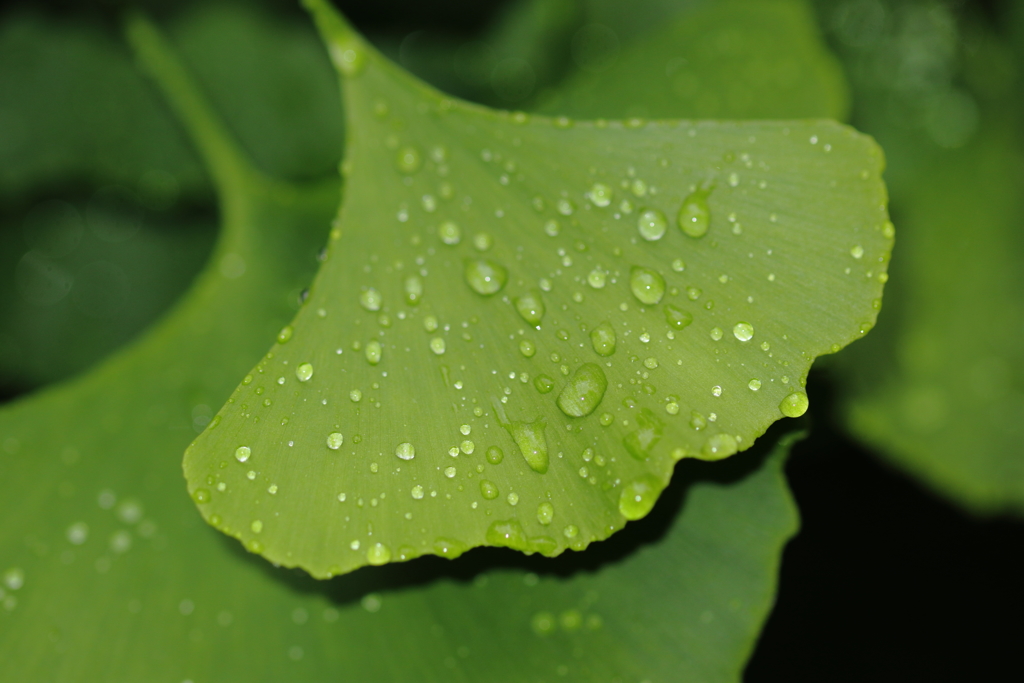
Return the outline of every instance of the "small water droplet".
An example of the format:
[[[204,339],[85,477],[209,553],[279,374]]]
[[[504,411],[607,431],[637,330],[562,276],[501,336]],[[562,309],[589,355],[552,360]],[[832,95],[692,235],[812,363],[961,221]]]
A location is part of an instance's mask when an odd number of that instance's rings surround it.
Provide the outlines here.
[[[693,317],[690,313],[670,304],[665,305],[665,312],[666,322],[672,327],[676,329],[683,329],[690,325],[693,321]]]
[[[488,233],[478,233],[473,238],[473,244],[476,249],[480,251],[486,251],[492,247],[492,239]]]
[[[500,447],[492,446],[487,449],[486,456],[487,461],[493,465],[501,464],[504,456],[503,450]]]
[[[517,505],[519,501],[519,496],[516,492],[511,492],[507,495],[506,500],[509,505],[513,506],[513,507]]]
[[[554,386],[554,381],[548,376],[543,374],[537,376],[534,381],[534,385],[538,392],[545,394],[553,390]]]
[[[523,320],[532,325],[536,326],[540,324],[545,313],[545,305],[538,290],[530,290],[529,292],[515,299],[515,305],[516,309]]]
[[[365,351],[365,356],[368,362],[372,365],[376,365],[380,363],[382,358],[382,346],[378,341],[372,340],[366,344]]]
[[[493,500],[497,498],[499,494],[498,487],[493,482],[486,480],[482,480],[480,483],[480,491],[484,499],[489,500]]]
[[[372,287],[368,287],[360,293],[360,303],[365,310],[373,312],[377,311],[381,308],[383,301],[383,297],[379,291]]]
[[[536,348],[533,342],[525,339],[520,341],[519,347],[520,351],[524,357],[530,358],[534,356],[536,352]]]
[[[745,322],[740,322],[734,326],[733,331],[734,336],[741,342],[746,342],[752,339],[754,332],[753,326]]]
[[[671,265],[672,269],[676,272],[683,272],[685,269],[685,263],[681,259],[677,258],[678,259],[674,259]]]
[[[423,289],[423,283],[419,276],[410,276],[404,281],[405,298],[407,303],[414,306],[419,304],[422,299]]]
[[[635,266],[631,268],[630,281],[631,290],[635,297],[642,303],[652,305],[659,303],[664,295],[665,291],[665,281],[659,273],[649,268]]]
[[[712,340],[716,341],[720,341],[724,337],[724,333],[721,328],[715,327],[710,332],[710,336]]]
[[[707,201],[709,190],[697,190],[689,195],[684,201],[680,209],[677,221],[681,230],[690,237],[699,238],[707,233],[710,221],[710,211]]]
[[[554,237],[558,235],[560,231],[560,225],[558,221],[554,219],[549,219],[544,225],[544,230],[547,235]]]
[[[603,357],[608,357],[615,353],[616,347],[616,334],[613,327],[609,322],[605,321],[600,324],[590,332],[590,336],[593,348],[596,353]]]
[[[578,535],[579,531],[578,526],[571,524],[566,526],[563,530],[563,535],[568,539],[574,538]]]
[[[572,215],[575,210],[575,204],[570,200],[563,198],[558,200],[556,207],[558,212],[562,215],[567,216]]]
[[[306,382],[313,376],[313,366],[309,363],[303,363],[296,368],[296,377],[301,382]]]
[[[391,550],[385,545],[378,542],[370,546],[367,550],[366,557],[369,564],[375,566],[379,566],[388,563],[391,558]]]
[[[255,520],[250,524],[250,528],[252,532],[258,534],[262,532],[263,528],[263,524],[261,520]]]
[[[851,248],[850,252],[854,259],[861,259],[865,253],[864,248],[860,245],[856,245]]]
[[[354,389],[349,392],[350,401],[357,403],[361,401],[362,397],[362,392],[358,389]]]
[[[459,243],[461,238],[461,231],[458,225],[451,221],[445,221],[438,227],[438,234],[443,243],[450,245],[455,245]]]
[[[428,332],[434,332],[439,328],[439,323],[436,317],[432,315],[429,315],[424,318],[424,329]]]
[[[717,385],[712,387],[712,395],[716,397],[720,397],[722,394],[722,387]]]
[[[465,278],[470,287],[479,294],[486,296],[493,295],[503,288],[507,280],[507,272],[505,268],[491,260],[483,259],[468,259],[465,265]]]
[[[446,349],[446,342],[444,338],[440,337],[435,337],[430,340],[429,344],[432,352],[437,355],[441,355],[445,353]]]
[[[412,498],[418,500],[422,499],[424,496],[424,489],[422,485],[416,485],[412,487],[410,493]]]
[[[587,279],[588,284],[593,288],[597,289],[601,289],[605,287],[607,278],[606,274],[601,268],[595,268],[588,274]]]
[[[669,221],[661,211],[654,209],[647,209],[640,214],[638,218],[637,224],[639,232],[642,238],[648,241],[655,241],[659,240],[664,236]]]
[[[757,391],[761,388],[762,384],[760,380],[756,379],[751,379],[748,383],[748,388],[753,391]]]
[[[238,462],[243,463],[247,461],[250,457],[251,453],[251,449],[246,446],[241,446],[236,449],[235,453],[235,457]]]
[[[809,400],[807,394],[802,391],[797,391],[785,397],[780,404],[780,410],[785,416],[793,418],[802,416],[807,410],[809,406]]]
[[[591,188],[587,195],[591,202],[596,206],[601,208],[609,206],[612,200],[613,195],[613,191],[609,186],[602,183],[595,183]]]
[[[547,443],[544,431],[547,423],[542,419],[531,422],[513,422],[506,425],[506,429],[510,432],[528,466],[535,471],[542,474],[547,472],[549,465],[549,457]]]
[[[399,171],[406,174],[412,174],[420,169],[422,162],[422,157],[418,149],[412,146],[408,146],[400,149],[396,159],[396,164]]]
[[[334,450],[338,450],[342,446],[344,442],[344,436],[339,432],[334,432],[329,434],[327,438],[327,445],[330,449]]]
[[[396,447],[395,454],[401,460],[409,461],[415,458],[415,448],[410,442],[403,442]]]
[[[277,338],[278,343],[283,344],[288,342],[292,338],[293,334],[293,328],[290,326],[286,326],[278,333]]]
[[[211,496],[209,491],[204,488],[198,488],[193,492],[192,497],[195,502],[199,504],[204,504],[210,501]]]
[[[738,449],[736,438],[729,434],[723,433],[712,435],[702,446],[701,454],[701,458],[705,460],[719,460],[730,456],[736,453]]]

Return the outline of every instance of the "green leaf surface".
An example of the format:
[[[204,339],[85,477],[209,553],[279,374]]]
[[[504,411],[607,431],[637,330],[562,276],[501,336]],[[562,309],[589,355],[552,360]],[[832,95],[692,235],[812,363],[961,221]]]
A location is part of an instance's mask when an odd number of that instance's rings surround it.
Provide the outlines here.
[[[445,98],[384,61],[322,3],[311,3],[343,80],[349,130],[361,131],[347,145],[348,188],[325,262],[300,313],[185,455],[189,490],[208,522],[278,564],[302,567],[318,578],[431,553],[453,558],[471,547],[490,544],[553,556],[604,538],[650,510],[681,457],[720,459],[748,447],[775,420],[807,410],[803,381],[814,357],[837,350],[873,326],[892,238],[885,208],[881,152],[870,139],[833,122],[721,123],[662,122],[588,123],[490,111]]]
[[[787,118],[793,116],[845,119],[849,101],[840,67],[821,42],[813,12],[806,2],[795,0],[731,0],[727,2],[707,3],[682,15],[623,50],[609,67],[598,70],[579,69],[553,96],[542,102],[541,110],[554,115],[570,111],[579,117],[716,118]]]
[[[1021,125],[1020,63],[1014,65],[1010,48],[992,34],[950,35],[941,9],[936,9],[937,25],[911,24],[920,35],[909,33],[910,16],[875,39],[885,48],[850,54],[853,65],[906,54],[917,41],[963,41],[971,50],[947,50],[942,72],[967,74],[966,84],[930,83],[925,93],[892,76],[868,80],[867,75],[896,73],[899,64],[881,63],[882,68],[859,69],[863,120],[891,151],[893,209],[899,220],[901,236],[893,266],[893,287],[875,333],[837,358],[836,370],[848,389],[842,412],[848,428],[886,458],[970,510],[987,514],[1024,511],[1024,466],[1020,445],[1024,427],[1024,360],[1018,335],[1024,324],[1024,284],[1020,262],[1024,254],[1024,174],[1021,163],[1024,129]]]
[[[772,601],[781,547],[796,529],[796,513],[781,470],[790,437],[721,464],[685,463],[665,499],[631,539],[622,536],[585,555],[529,563],[497,550],[474,565],[425,560],[321,582],[256,560],[201,522],[180,483],[180,453],[194,431],[196,407],[220,400],[288,314],[295,287],[306,280],[336,200],[337,188],[300,188],[265,180],[251,171],[148,24],[135,23],[132,36],[203,149],[222,198],[225,225],[215,257],[177,309],[141,341],[81,378],[0,408],[0,473],[8,493],[0,499],[0,681],[244,681],[263,680],[528,681],[567,677],[582,681],[621,679],[736,681]]]

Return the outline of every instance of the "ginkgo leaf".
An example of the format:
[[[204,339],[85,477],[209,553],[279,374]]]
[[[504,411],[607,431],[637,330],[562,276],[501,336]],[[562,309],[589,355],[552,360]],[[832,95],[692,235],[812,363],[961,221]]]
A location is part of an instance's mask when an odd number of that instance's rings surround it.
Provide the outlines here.
[[[184,464],[189,490],[207,521],[277,564],[302,567],[318,578],[427,554],[455,557],[474,545],[502,546],[550,555],[587,546],[649,512],[680,458],[721,459],[747,447],[775,420],[807,410],[803,382],[813,357],[837,350],[873,326],[892,240],[881,179],[882,153],[870,139],[834,122],[578,122],[491,111],[446,98],[398,70],[365,44],[326,3],[309,2],[343,81],[349,136],[344,167],[349,180],[328,253],[303,308],[187,452]]]
[[[131,33],[142,58],[168,92],[213,170],[224,209],[224,229],[213,260],[175,311],[135,345],[81,378],[0,408],[0,521],[0,680],[321,681],[325,680],[518,681],[567,677],[578,681],[694,679],[717,683],[736,681],[772,602],[781,548],[796,529],[796,511],[781,470],[791,436],[723,464],[685,463],[659,508],[634,530],[590,553],[525,564],[500,551],[468,557],[458,564],[421,561],[320,582],[249,557],[202,522],[180,484],[180,456],[205,406],[225,398],[239,373],[261,352],[263,336],[288,318],[295,289],[307,281],[336,199],[337,187],[298,187],[268,180],[253,172],[201,100],[151,26],[135,21]]]
[[[582,69],[541,104],[541,111],[554,114],[572,111],[581,117],[623,117],[636,116],[663,118],[685,116],[697,118],[783,118],[798,110],[806,117],[845,118],[849,98],[839,64],[820,41],[812,8],[798,0],[730,0],[704,4],[681,15],[635,45],[625,47],[612,65],[596,73]]]

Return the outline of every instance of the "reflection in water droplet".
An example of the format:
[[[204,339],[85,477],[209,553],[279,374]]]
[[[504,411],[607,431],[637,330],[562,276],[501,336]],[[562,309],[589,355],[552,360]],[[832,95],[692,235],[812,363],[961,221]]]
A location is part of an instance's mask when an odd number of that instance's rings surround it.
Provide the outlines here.
[[[629,521],[637,520],[647,515],[653,507],[660,493],[664,487],[660,480],[652,475],[647,475],[626,484],[621,492],[619,502],[619,512]]]
[[[495,294],[503,288],[507,280],[507,272],[505,268],[495,262],[485,259],[472,259],[466,261],[465,270],[465,278],[470,287],[479,294],[487,296]]]
[[[607,378],[599,365],[592,363],[586,363],[579,368],[563,389],[557,400],[557,406],[569,417],[583,417],[592,413],[600,403],[607,388]]]
[[[698,238],[704,236],[708,231],[710,220],[710,211],[707,201],[709,190],[699,190],[690,194],[684,201],[678,215],[678,225],[683,232],[691,237]]]
[[[807,410],[809,406],[809,400],[807,394],[802,391],[797,391],[784,398],[780,404],[780,410],[785,416],[793,418],[802,416]]]
[[[635,297],[642,303],[652,305],[660,302],[665,292],[665,281],[659,273],[649,268],[635,266],[631,268],[630,281],[631,290]]]
[[[530,290],[529,292],[515,299],[515,303],[516,309],[525,322],[535,326],[540,324],[545,313],[545,305],[538,290]]]
[[[313,376],[313,366],[309,363],[303,363],[296,368],[296,377],[301,382],[306,382]]]
[[[590,336],[595,353],[603,357],[606,357],[614,354],[616,347],[616,334],[613,327],[609,322],[605,321],[600,324],[591,331]]]
[[[639,215],[637,224],[639,232],[642,238],[648,241],[656,241],[661,239],[664,235],[667,229],[668,221],[664,214],[660,211],[655,209],[649,209],[644,211]]]

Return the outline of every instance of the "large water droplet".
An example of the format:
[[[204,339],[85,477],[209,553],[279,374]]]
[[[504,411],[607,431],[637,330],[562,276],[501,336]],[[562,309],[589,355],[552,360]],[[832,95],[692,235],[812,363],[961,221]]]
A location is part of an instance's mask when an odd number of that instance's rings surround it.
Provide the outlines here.
[[[312,378],[313,372],[313,366],[309,363],[303,363],[297,367],[295,372],[297,379],[301,382],[305,382]]]
[[[663,423],[650,410],[645,408],[636,417],[638,428],[625,436],[623,442],[628,452],[635,458],[639,460],[645,460],[649,455],[651,450],[659,442],[663,432]]]
[[[639,215],[637,224],[639,232],[642,238],[648,241],[656,241],[661,239],[664,235],[667,229],[668,221],[664,214],[660,211],[655,209],[649,209],[644,211]]]
[[[535,326],[539,325],[545,313],[545,306],[539,291],[535,290],[530,290],[529,292],[519,297],[515,301],[516,309],[522,318],[528,323]]]
[[[552,523],[555,512],[553,505],[549,502],[543,502],[538,506],[537,513],[537,518],[539,523],[546,526]]]
[[[683,329],[691,324],[693,320],[693,315],[671,304],[665,305],[665,314],[667,323],[672,327],[676,329]]]
[[[684,201],[678,215],[678,225],[683,232],[691,237],[698,238],[704,236],[708,231],[710,220],[710,211],[707,201],[709,190],[699,190],[690,194]]]
[[[360,295],[360,302],[363,308],[372,312],[378,311],[382,307],[383,298],[380,292],[372,287],[370,287],[363,290]]]
[[[631,521],[640,519],[647,515],[653,507],[660,493],[664,487],[661,481],[653,475],[648,475],[630,482],[625,485],[620,495],[619,504],[619,511],[626,519]]]
[[[734,454],[738,451],[738,444],[735,438],[731,434],[723,433],[712,435],[704,444],[701,450],[701,459],[708,460],[719,460],[730,456]]]
[[[590,332],[590,336],[595,353],[603,357],[606,357],[614,354],[616,347],[616,334],[613,327],[609,322],[605,321],[600,324]]]
[[[785,397],[780,404],[780,410],[785,416],[793,418],[802,416],[807,410],[809,406],[809,399],[806,393],[802,391],[797,391]]]
[[[486,480],[482,480],[480,483],[480,487],[481,495],[487,500],[492,500],[497,498],[499,494],[498,487],[493,482]]]
[[[579,368],[563,389],[557,400],[558,407],[569,417],[583,417],[592,413],[600,403],[607,388],[607,378],[599,365],[592,363],[586,363]]]
[[[734,326],[733,332],[735,337],[742,342],[746,342],[752,339],[754,334],[753,326],[745,322],[740,322]]]
[[[468,259],[465,265],[465,278],[470,287],[479,294],[487,296],[495,294],[503,288],[507,280],[507,272],[505,268],[491,260],[483,259]]]
[[[635,266],[631,268],[630,281],[631,291],[638,300],[644,304],[651,305],[659,303],[664,295],[665,291],[665,281],[659,273],[651,269],[644,267]]]
[[[395,455],[400,459],[408,461],[415,458],[415,448],[410,442],[403,442],[396,447]]]
[[[519,522],[515,520],[507,520],[493,522],[488,529],[486,536],[488,544],[498,547],[507,547],[522,551],[525,551],[530,549],[526,534]]]
[[[545,434],[546,423],[542,419],[531,422],[514,422],[507,426],[522,455],[531,469],[542,474],[547,472],[549,465],[549,457]]]

